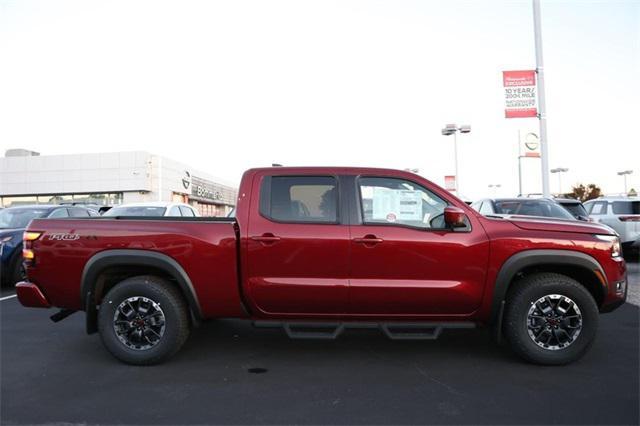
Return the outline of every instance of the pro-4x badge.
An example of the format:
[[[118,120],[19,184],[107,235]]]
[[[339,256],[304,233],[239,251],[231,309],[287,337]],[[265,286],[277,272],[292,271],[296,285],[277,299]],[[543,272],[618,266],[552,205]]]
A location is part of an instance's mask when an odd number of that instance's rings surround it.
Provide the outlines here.
[[[49,240],[66,241],[74,241],[80,239],[80,235],[79,234],[71,233],[52,233],[47,235]]]

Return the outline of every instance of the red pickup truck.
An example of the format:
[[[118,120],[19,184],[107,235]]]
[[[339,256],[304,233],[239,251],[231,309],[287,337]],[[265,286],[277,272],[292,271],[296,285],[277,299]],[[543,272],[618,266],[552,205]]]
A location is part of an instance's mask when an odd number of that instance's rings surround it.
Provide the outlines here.
[[[618,239],[609,228],[597,224],[549,218],[482,216],[445,190],[415,174],[396,170],[363,168],[295,168],[277,167],[247,170],[240,184],[236,218],[137,218],[33,219],[24,235],[24,255],[28,280],[17,284],[17,294],[23,306],[62,308],[52,318],[55,322],[76,311],[85,311],[87,333],[99,332],[105,347],[117,358],[129,364],[158,364],[178,351],[187,338],[190,328],[209,318],[247,318],[257,326],[282,327],[291,338],[335,338],[348,328],[376,327],[393,339],[436,339],[444,329],[491,326],[497,338],[505,337],[518,355],[539,364],[564,364],[577,359],[587,351],[596,336],[599,312],[609,312],[624,303],[627,291],[626,270]]]

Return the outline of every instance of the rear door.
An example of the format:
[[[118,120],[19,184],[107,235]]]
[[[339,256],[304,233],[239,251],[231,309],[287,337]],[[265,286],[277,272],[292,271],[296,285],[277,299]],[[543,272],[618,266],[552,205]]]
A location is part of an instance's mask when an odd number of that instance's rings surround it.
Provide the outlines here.
[[[476,218],[469,215],[469,226],[455,231],[445,228],[443,212],[448,203],[441,197],[414,181],[402,178],[382,176],[359,177],[355,180],[358,216],[351,228],[350,315],[394,315],[408,317],[464,315],[473,313],[480,305],[483,293],[489,252],[488,238]]]
[[[327,175],[305,175],[289,176],[257,174],[253,186],[252,203],[248,227],[247,274],[248,300],[263,314],[327,315],[336,316],[345,313],[347,308],[349,255],[349,226],[342,223],[337,176]]]

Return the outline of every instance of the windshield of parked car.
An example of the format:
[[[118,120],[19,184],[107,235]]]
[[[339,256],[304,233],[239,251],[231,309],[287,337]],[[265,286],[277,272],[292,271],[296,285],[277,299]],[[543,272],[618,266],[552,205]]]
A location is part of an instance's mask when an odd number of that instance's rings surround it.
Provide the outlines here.
[[[166,209],[165,207],[153,206],[122,206],[118,207],[114,207],[109,210],[102,215],[111,217],[118,216],[148,216],[153,217],[164,216]]]
[[[583,205],[579,203],[560,203],[561,206],[571,213],[574,217],[578,218],[579,217],[584,217],[584,218],[588,217],[588,214],[585,209]]]
[[[32,219],[44,217],[48,211],[47,209],[30,208],[8,208],[0,211],[0,229],[21,228],[26,228],[26,227]]]
[[[523,215],[530,216],[552,217],[557,218],[574,220],[576,218],[562,207],[553,202],[545,200],[496,200],[494,204],[495,204],[497,214]]]

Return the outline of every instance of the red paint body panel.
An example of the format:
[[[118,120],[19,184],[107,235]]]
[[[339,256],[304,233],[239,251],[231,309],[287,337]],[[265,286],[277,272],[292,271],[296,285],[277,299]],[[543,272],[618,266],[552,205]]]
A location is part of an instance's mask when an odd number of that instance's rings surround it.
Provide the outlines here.
[[[51,305],[69,309],[82,309],[80,287],[84,267],[94,254],[113,249],[148,250],[164,254],[175,260],[189,276],[205,318],[228,317],[364,320],[464,320],[487,322],[495,305],[494,292],[498,273],[507,260],[516,254],[535,249],[551,249],[583,253],[595,259],[605,273],[607,291],[603,306],[624,302],[624,295],[615,294],[615,283],[626,279],[626,267],[622,259],[611,257],[611,243],[597,239],[594,234],[612,235],[610,230],[597,224],[518,218],[486,218],[440,187],[412,173],[385,169],[355,168],[278,168],[250,169],[242,177],[236,209],[236,223],[177,220],[34,220],[27,229],[45,232],[32,246],[35,253],[35,263],[27,269],[29,279]],[[355,180],[360,175],[406,179],[425,187],[467,215],[471,227],[461,231],[426,230],[390,225],[362,225],[349,213],[349,221],[332,224],[277,223],[260,215],[259,206],[262,178],[274,175],[326,175]],[[76,240],[51,239],[50,234],[70,234],[79,236]],[[364,237],[375,237],[375,243],[357,241]]]
[[[248,304],[256,315],[263,317],[284,315],[288,316],[315,315],[338,316],[347,312],[349,263],[349,229],[348,225],[277,223],[261,216],[256,206],[249,211],[248,236],[245,244],[247,265],[245,283],[245,288]],[[256,182],[253,186],[251,197],[256,201],[259,197],[262,174],[256,176]],[[277,236],[280,240],[272,243],[255,241],[255,238],[264,235]]]
[[[489,258],[489,242],[481,227],[475,232],[454,232],[426,231],[402,227],[372,225],[351,227],[355,238],[370,234],[384,241],[373,246],[357,243],[351,244],[350,307],[351,314],[378,315],[394,314],[413,317],[450,315],[469,316],[479,307],[484,292],[486,268]],[[459,262],[462,257],[466,262]]]
[[[28,282],[18,282],[15,287],[18,299],[22,305],[26,307],[49,308],[51,305],[45,297],[40,290],[35,284]]]
[[[30,229],[39,229],[45,232],[32,246],[36,254],[35,266],[28,268],[29,280],[38,285],[52,305],[69,309],[81,309],[80,283],[85,265],[93,255],[108,249],[134,249],[160,252],[173,258],[188,274],[198,298],[204,316],[244,316],[239,295],[236,261],[236,235],[232,223],[222,223],[139,220],[96,220],[38,219],[31,222]],[[51,240],[47,236],[60,233],[77,234],[80,238],[74,241]]]

